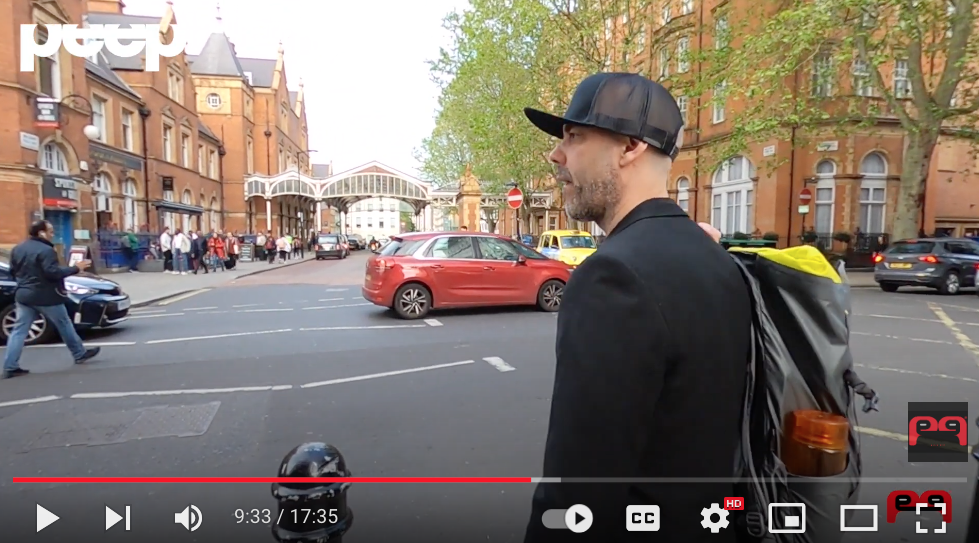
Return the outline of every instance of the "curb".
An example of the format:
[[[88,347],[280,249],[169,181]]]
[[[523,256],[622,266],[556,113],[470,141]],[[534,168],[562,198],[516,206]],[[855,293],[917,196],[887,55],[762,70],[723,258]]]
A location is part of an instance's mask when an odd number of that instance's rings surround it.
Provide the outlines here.
[[[157,297],[131,304],[130,308],[136,308],[145,307],[151,305],[201,289],[192,288]],[[232,283],[238,279],[255,275],[272,271],[304,263],[313,259],[308,258],[293,262],[288,262],[283,265],[250,271],[230,279]]]

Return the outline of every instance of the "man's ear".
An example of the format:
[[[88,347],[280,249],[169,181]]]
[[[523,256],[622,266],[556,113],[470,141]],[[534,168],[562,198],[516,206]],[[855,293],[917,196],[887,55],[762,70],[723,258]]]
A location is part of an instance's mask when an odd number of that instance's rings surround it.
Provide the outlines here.
[[[620,160],[620,166],[624,166],[640,159],[649,147],[647,143],[641,140],[633,138],[626,138],[625,141],[626,145]]]

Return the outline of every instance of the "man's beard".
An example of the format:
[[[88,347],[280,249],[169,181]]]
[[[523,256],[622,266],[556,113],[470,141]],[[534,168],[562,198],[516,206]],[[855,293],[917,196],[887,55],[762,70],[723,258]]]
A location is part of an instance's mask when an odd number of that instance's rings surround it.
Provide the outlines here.
[[[604,173],[587,181],[580,182],[577,180],[572,184],[565,185],[563,192],[565,203],[565,212],[571,218],[578,221],[593,222],[601,222],[619,202],[620,198],[619,186],[615,172],[606,169]]]

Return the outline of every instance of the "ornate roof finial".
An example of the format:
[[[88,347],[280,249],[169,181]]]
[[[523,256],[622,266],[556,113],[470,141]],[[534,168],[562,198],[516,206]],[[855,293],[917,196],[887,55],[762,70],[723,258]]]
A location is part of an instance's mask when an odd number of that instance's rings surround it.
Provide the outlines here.
[[[171,0],[167,0],[166,3],[166,4],[172,8],[173,4],[173,1]]]
[[[216,19],[219,24],[223,21],[222,20],[220,2],[216,2]]]
[[[303,88],[304,86],[304,82],[302,77],[300,76],[298,84],[299,88]]]
[[[278,50],[278,54],[280,54],[280,55],[284,53],[284,46],[282,40],[279,40]]]

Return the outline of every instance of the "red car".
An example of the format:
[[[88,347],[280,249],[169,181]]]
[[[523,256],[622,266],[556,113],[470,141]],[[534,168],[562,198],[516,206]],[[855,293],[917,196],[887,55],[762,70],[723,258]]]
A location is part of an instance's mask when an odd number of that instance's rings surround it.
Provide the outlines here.
[[[565,285],[570,278],[571,268],[566,264],[547,258],[530,248],[508,238],[492,234],[460,232],[437,232],[433,233],[412,233],[394,237],[379,253],[368,258],[363,293],[364,298],[377,305],[393,309],[402,319],[422,319],[433,309],[485,306],[534,305],[545,311],[554,312],[559,309]]]

